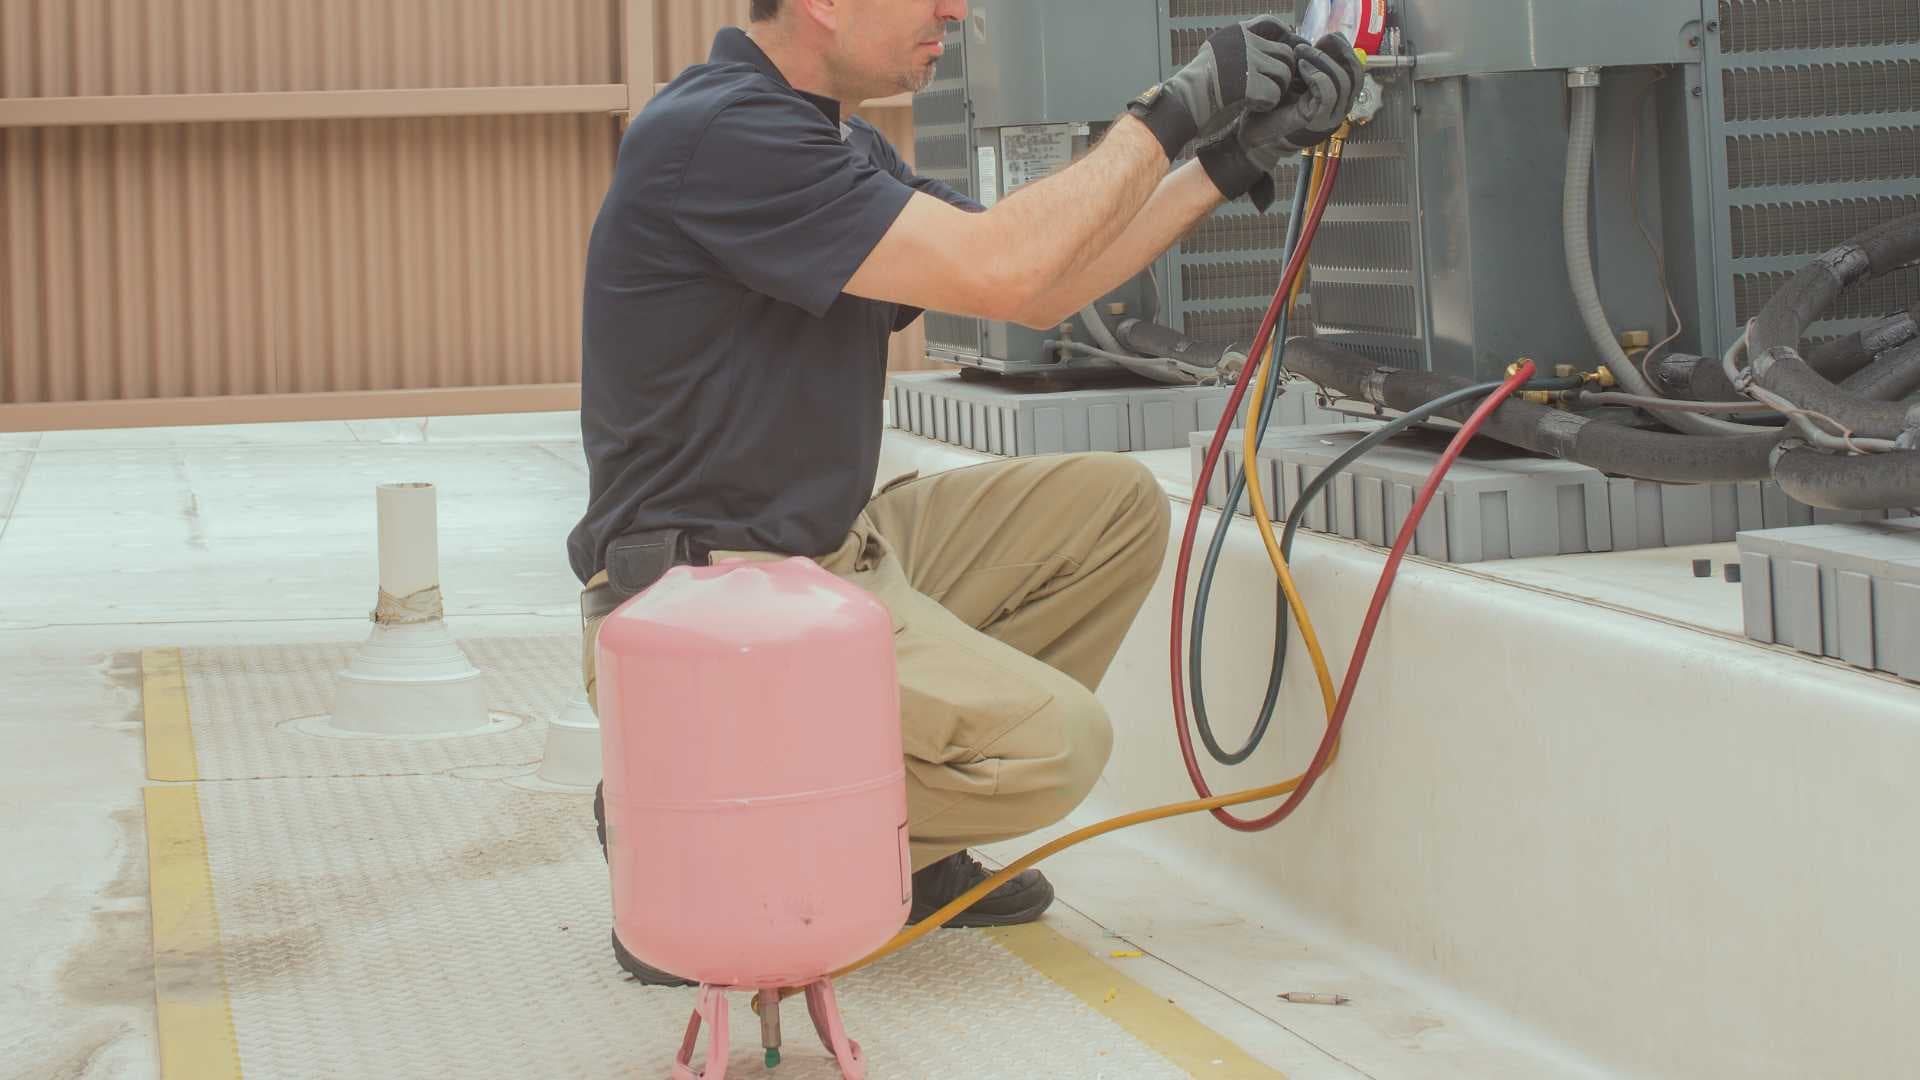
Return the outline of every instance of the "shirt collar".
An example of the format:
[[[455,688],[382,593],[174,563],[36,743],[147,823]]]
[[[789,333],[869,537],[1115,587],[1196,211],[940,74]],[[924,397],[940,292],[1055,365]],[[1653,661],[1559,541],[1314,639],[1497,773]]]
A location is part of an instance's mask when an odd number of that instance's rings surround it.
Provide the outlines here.
[[[841,106],[837,100],[795,89],[764,51],[739,27],[728,26],[721,29],[716,36],[710,55],[710,60],[717,63],[724,62],[746,63],[761,71],[818,108],[830,121],[842,128],[844,134],[846,127],[841,115]]]

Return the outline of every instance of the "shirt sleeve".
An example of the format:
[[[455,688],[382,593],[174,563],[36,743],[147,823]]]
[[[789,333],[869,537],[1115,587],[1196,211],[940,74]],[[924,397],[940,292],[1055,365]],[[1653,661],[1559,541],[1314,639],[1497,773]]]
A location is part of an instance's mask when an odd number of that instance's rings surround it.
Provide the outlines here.
[[[729,103],[712,118],[690,157],[675,199],[674,219],[686,236],[714,259],[725,272],[752,289],[823,317],[916,191],[841,138],[840,130],[813,106],[796,97],[768,92],[747,95]]]
[[[855,121],[856,128],[870,143],[870,155],[874,161],[903,184],[967,212],[979,213],[986,211],[984,206],[941,181],[917,175],[905,163],[891,143],[876,129],[862,121]],[[893,327],[895,332],[905,330],[924,313],[924,309],[902,305],[897,307]]]
[[[984,212],[986,208],[981,204],[956,190],[947,184],[936,179],[914,175],[909,175],[905,182],[915,189],[938,198],[960,209],[975,213]]]

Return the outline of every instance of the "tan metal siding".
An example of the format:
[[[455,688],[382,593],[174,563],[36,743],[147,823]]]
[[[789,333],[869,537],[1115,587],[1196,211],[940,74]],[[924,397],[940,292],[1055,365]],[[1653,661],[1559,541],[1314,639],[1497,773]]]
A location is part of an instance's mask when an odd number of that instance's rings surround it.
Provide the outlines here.
[[[10,255],[4,324],[0,324],[0,403],[512,385],[577,381],[579,290],[585,243],[614,155],[610,118],[561,116],[15,129],[4,132],[6,198],[0,240]]]
[[[23,97],[597,84],[620,82],[619,5],[613,0],[0,0],[0,96]]]
[[[744,0],[81,0],[0,0],[0,428],[363,416],[566,407],[577,399],[580,284],[587,238],[618,148],[620,110],[705,54],[718,27],[746,20]],[[897,106],[864,110],[905,154],[913,150],[911,111]],[[918,326],[893,341],[896,368],[926,365]]]
[[[749,0],[679,0],[661,5],[659,9],[659,32],[656,38],[656,71],[661,82],[669,81],[686,66],[704,60],[708,54],[713,38],[720,28],[729,25],[748,26]]]

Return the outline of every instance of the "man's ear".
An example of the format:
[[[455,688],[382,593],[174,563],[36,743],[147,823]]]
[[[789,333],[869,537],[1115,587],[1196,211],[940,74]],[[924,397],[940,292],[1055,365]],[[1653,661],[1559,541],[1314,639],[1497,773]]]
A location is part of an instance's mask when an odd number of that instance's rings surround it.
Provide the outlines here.
[[[831,31],[839,31],[848,5],[844,0],[786,0],[794,9],[794,15],[803,20]]]

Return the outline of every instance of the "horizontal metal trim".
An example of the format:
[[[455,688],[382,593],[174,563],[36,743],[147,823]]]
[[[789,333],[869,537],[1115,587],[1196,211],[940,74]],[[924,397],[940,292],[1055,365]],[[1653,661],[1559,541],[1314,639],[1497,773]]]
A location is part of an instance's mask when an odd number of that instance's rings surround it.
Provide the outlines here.
[[[902,93],[886,97],[865,100],[857,107],[864,109],[910,108],[916,95],[912,93]],[[944,87],[953,88],[963,85],[960,79],[953,79],[931,85],[927,88],[931,91]],[[666,90],[669,83],[661,82],[655,85],[655,93]]]
[[[581,390],[578,383],[540,385],[341,392],[14,404],[0,404],[0,432],[44,431],[269,422],[362,420],[422,416],[443,416],[568,411],[579,408]]]
[[[630,99],[625,84],[587,85],[140,95],[0,99],[0,128],[126,125],[328,119],[592,113],[625,113]]]

